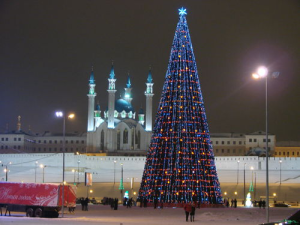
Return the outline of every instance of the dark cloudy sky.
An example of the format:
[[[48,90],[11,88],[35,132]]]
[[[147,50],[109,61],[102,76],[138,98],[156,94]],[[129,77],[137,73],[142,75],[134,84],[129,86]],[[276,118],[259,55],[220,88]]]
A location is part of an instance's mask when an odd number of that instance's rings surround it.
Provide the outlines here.
[[[187,17],[195,55],[211,133],[224,132],[239,132],[248,133],[265,129],[265,84],[263,80],[255,81],[251,79],[251,73],[261,64],[268,66],[271,71],[280,71],[280,76],[277,80],[269,79],[269,131],[277,136],[277,140],[300,140],[300,1],[296,0],[196,0],[192,1],[164,0],[46,0],[1,0],[0,8],[0,132],[4,132],[7,123],[11,130],[16,128],[17,116],[22,115],[22,130],[27,131],[29,124],[34,132],[53,131],[62,131],[62,122],[54,117],[54,112],[57,108],[75,112],[78,118],[74,121],[67,123],[67,131],[86,131],[88,82],[91,66],[94,65],[97,97],[103,111],[107,106],[107,80],[110,70],[111,60],[114,60],[117,83],[117,97],[123,94],[128,70],[132,80],[133,105],[137,111],[142,104],[145,108],[145,85],[149,65],[152,64],[154,84],[154,116],[157,108],[167,67],[172,42],[178,18],[178,8],[185,7],[188,13]]]

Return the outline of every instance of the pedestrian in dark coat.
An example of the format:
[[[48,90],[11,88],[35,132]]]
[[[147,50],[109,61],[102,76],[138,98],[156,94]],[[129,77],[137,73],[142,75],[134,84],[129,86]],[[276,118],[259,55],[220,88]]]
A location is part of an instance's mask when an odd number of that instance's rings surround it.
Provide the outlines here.
[[[185,212],[186,216],[186,222],[188,222],[189,216],[189,215],[192,211],[192,208],[191,203],[186,203],[184,207]]]
[[[192,207],[190,214],[190,221],[193,222],[194,222],[195,211],[196,207],[195,203],[193,202],[191,205],[191,209]]]

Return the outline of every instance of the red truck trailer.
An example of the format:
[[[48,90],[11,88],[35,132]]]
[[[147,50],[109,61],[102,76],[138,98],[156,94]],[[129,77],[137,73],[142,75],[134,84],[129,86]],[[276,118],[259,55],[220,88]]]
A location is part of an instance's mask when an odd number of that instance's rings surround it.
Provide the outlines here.
[[[24,183],[4,182],[0,182],[0,205],[6,207],[10,211],[26,212],[26,216],[31,217],[58,217],[62,206],[62,191],[64,186],[64,207],[76,207],[76,186],[72,185],[67,185],[48,183]]]

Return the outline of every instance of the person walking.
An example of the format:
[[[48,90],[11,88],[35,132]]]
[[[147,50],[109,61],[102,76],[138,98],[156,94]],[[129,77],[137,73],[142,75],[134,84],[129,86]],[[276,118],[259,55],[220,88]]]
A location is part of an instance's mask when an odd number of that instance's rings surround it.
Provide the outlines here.
[[[196,205],[193,201],[191,205],[191,206],[190,221],[193,222],[194,222],[194,218],[195,214]]]
[[[192,208],[191,203],[186,203],[184,207],[185,212],[186,216],[186,222],[188,222],[189,216],[189,215],[192,211]]]

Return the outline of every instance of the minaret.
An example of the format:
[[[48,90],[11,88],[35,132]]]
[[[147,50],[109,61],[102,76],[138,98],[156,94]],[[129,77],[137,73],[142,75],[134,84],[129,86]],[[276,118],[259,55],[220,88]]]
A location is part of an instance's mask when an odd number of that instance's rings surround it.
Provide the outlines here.
[[[131,104],[132,99],[131,94],[131,89],[132,91],[131,85],[130,76],[128,72],[127,85],[126,83],[126,88],[123,89],[125,89],[125,93],[124,100],[125,100],[129,103]]]
[[[95,125],[95,129],[97,129],[97,126],[98,128],[103,121],[104,121],[101,117],[101,111],[99,101],[96,105],[94,112]]]
[[[88,118],[87,131],[89,132],[94,131],[94,115],[95,95],[96,97],[95,88],[96,84],[95,84],[93,68],[92,66],[92,70],[90,75],[89,84],[89,92],[87,96],[88,96]]]
[[[151,68],[150,66],[149,71],[146,86],[147,87],[145,92],[146,100],[146,121],[145,130],[148,131],[152,131],[152,99],[154,94],[153,93],[153,85],[154,83],[152,81]]]
[[[18,118],[17,127],[17,131],[21,131],[21,117],[19,114]]]
[[[144,119],[144,112],[142,108],[142,106],[139,111],[138,118],[138,123],[142,125],[144,125],[145,120]]]
[[[108,90],[108,128],[114,128],[114,120],[115,102],[115,95],[116,91],[115,86],[116,78],[115,80],[114,66],[112,61],[112,63],[111,70],[108,81],[109,81],[109,86],[107,92]]]

